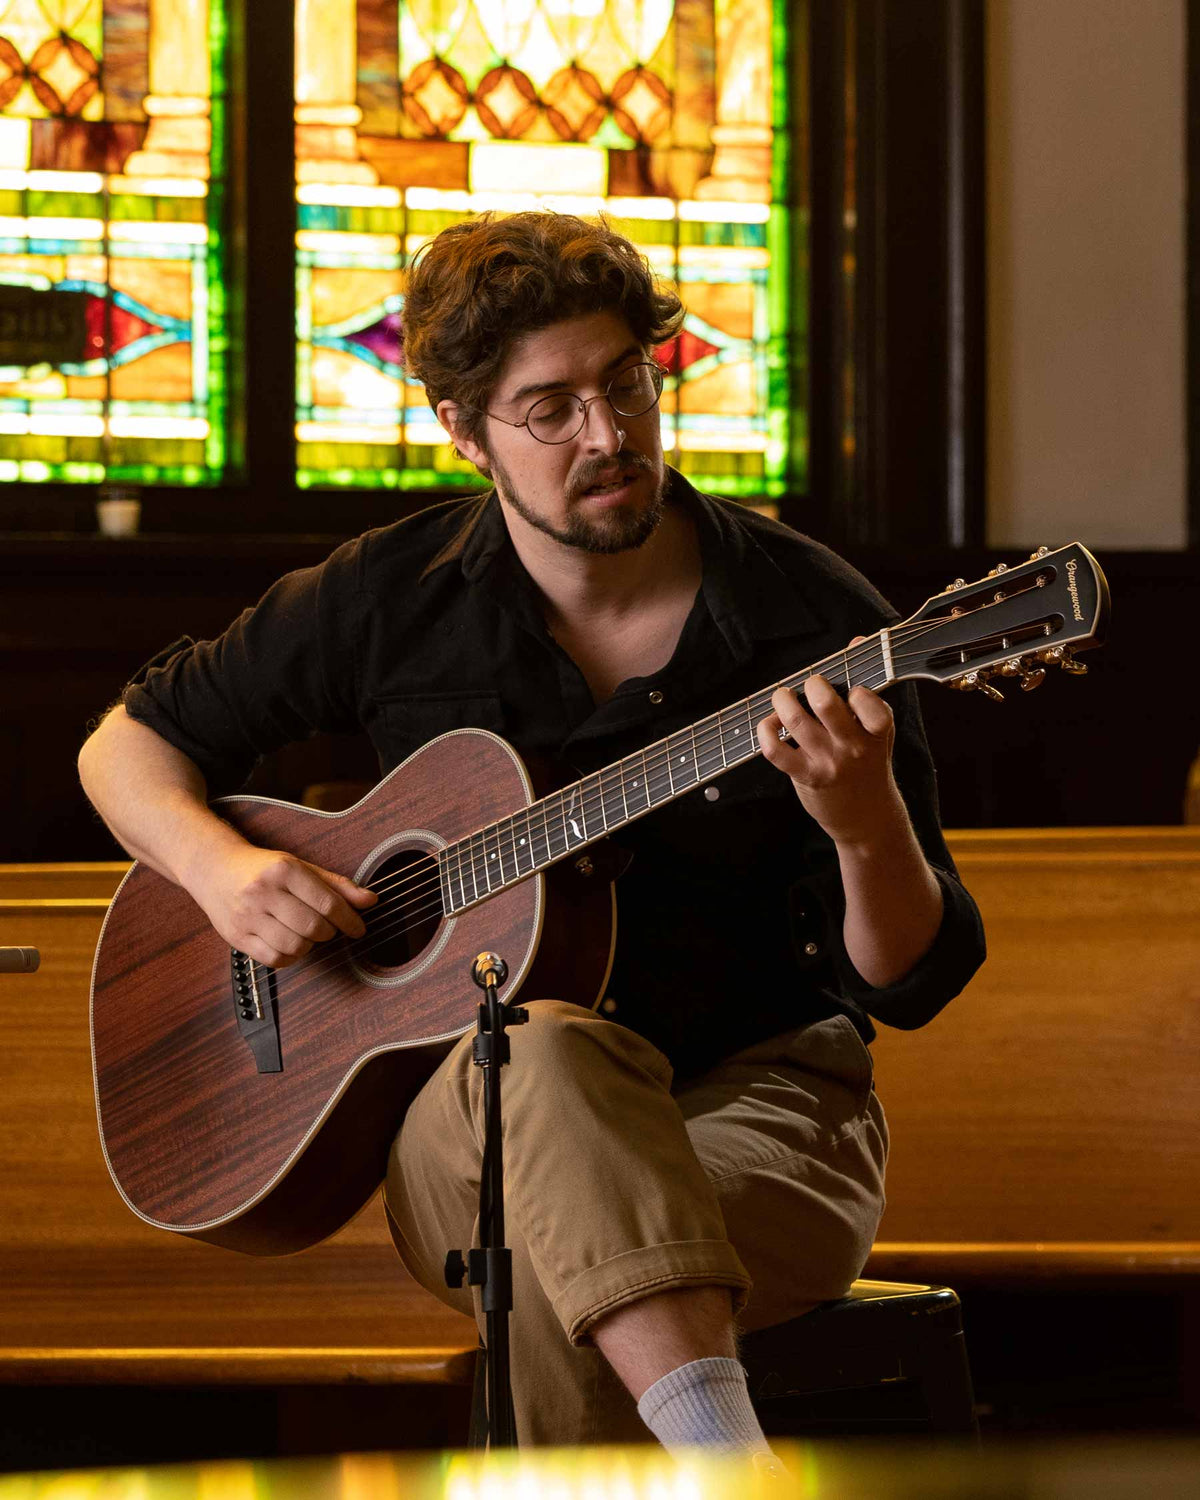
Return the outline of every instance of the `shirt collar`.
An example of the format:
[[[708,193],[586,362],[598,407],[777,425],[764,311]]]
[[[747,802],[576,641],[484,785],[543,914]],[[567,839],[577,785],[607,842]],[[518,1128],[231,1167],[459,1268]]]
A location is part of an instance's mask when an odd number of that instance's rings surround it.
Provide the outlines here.
[[[761,525],[778,526],[775,522],[752,522],[743,504],[698,492],[683,476],[671,471],[672,491],[689,510],[694,519],[701,548],[704,595],[710,614],[739,662],[752,656],[754,642],[819,634],[826,628],[812,605],[754,534]],[[794,538],[794,534],[780,526],[781,536]]]
[[[757,539],[742,504],[701,493],[677,470],[667,469],[668,496],[686,509],[694,521],[701,550],[704,598],[712,617],[737,661],[748,660],[755,641],[820,634],[825,627],[813,606]],[[523,593],[532,585],[513,548],[496,491],[492,488],[468,504],[460,528],[427,567],[426,573],[458,560],[465,582],[500,591],[509,600],[514,582]]]

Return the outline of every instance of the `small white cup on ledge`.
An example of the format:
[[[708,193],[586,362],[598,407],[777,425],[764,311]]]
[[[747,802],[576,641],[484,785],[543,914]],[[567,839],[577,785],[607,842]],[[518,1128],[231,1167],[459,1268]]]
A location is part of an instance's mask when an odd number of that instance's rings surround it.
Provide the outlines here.
[[[97,526],[100,534],[107,537],[129,537],[138,533],[140,523],[141,503],[138,491],[131,487],[112,486],[103,488],[96,503]]]

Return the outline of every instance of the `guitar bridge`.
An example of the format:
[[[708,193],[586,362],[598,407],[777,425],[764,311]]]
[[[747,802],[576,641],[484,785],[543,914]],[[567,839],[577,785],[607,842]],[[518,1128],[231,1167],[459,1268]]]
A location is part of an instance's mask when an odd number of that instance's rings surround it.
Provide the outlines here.
[[[238,1031],[250,1047],[259,1073],[281,1072],[282,1066],[278,1024],[276,970],[258,962],[239,950],[231,950],[231,972],[232,994]]]

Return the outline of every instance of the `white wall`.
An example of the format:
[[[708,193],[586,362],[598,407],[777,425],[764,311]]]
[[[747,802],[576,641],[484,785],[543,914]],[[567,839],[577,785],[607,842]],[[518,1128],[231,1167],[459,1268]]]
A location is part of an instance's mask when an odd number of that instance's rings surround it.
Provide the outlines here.
[[[1175,549],[1185,542],[1185,29],[1184,0],[987,0],[988,540],[998,547],[1080,540],[1093,547]]]

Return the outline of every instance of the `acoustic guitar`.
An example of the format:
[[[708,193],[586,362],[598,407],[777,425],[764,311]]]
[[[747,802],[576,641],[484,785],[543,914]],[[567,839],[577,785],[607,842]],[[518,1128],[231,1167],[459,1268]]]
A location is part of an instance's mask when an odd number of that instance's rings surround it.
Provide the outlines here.
[[[114,1182],[131,1211],[152,1225],[258,1255],[295,1252],[333,1233],[365,1203],[384,1176],[388,1146],[411,1099],[448,1049],[475,1022],[478,994],[469,982],[471,960],[485,947],[502,953],[510,966],[504,997],[550,995],[596,1005],[604,992],[615,942],[614,862],[605,837],[759,753],[755,725],[770,713],[771,686],[545,797],[536,797],[526,767],[512,746],[486,730],[455,729],[421,748],[348,811],[329,814],[258,796],[221,797],[213,807],[250,841],[344,873],[379,892],[362,938],[322,942],[297,964],[276,970],[228,947],[189,895],[142,863],[133,863],[106,915],[93,968],[91,1022],[96,1101],[103,1150]],[[997,679],[1035,687],[1051,665],[1083,673],[1072,652],[1103,640],[1109,593],[1102,571],[1085,547],[1073,543],[967,585],[960,579],[910,617],[783,680],[795,690],[815,670],[843,689],[925,678],[998,697]]]

